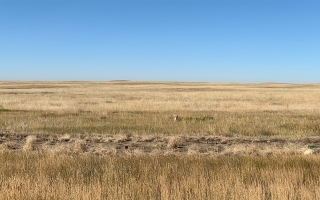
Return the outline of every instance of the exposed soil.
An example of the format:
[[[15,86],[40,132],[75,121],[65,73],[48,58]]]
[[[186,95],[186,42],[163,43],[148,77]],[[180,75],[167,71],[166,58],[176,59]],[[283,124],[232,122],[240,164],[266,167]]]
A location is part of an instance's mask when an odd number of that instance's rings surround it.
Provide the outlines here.
[[[211,156],[226,155],[243,155],[262,156],[279,155],[283,154],[292,155],[320,154],[320,137],[305,137],[297,138],[273,137],[269,136],[263,137],[235,137],[213,136],[188,136],[184,135],[176,136],[156,136],[152,135],[146,136],[118,135],[102,135],[97,134],[87,135],[67,135],[39,134],[35,135],[21,134],[0,134],[0,147],[1,151],[7,150],[14,151],[28,150],[29,151],[44,150],[59,153],[91,153],[101,155],[166,155],[170,154],[183,155],[207,155]]]

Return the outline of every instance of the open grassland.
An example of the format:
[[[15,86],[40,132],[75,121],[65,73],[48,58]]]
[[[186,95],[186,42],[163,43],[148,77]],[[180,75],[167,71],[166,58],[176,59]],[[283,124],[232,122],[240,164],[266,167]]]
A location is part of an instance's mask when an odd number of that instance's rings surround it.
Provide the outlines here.
[[[113,81],[109,82],[0,82],[0,164],[0,199],[229,199],[320,199],[320,84],[301,85],[297,84],[277,84],[273,83],[259,84],[191,83],[145,82]],[[173,115],[179,115],[179,119],[175,121]]]
[[[293,136],[307,136],[320,135],[320,84],[304,85],[282,84],[234,84],[192,83],[130,82],[124,81],[122,82],[0,82],[0,131],[4,133],[30,133],[81,134],[95,133],[104,134],[130,134],[134,135],[155,134],[175,135],[179,134],[198,135],[232,135],[251,136],[270,135]],[[182,118],[178,123],[172,119],[174,114],[178,114]]]
[[[128,156],[121,157],[108,156],[100,157],[92,155],[80,155],[52,154],[43,152],[23,153],[25,152],[15,153],[11,151],[2,151],[0,155],[0,187],[1,199],[128,199],[211,199],[215,200],[246,199],[250,200],[263,199],[274,199],[278,200],[289,199],[320,199],[320,157],[312,155],[307,157],[295,156],[285,156],[265,158],[261,157],[219,157],[211,158],[199,156],[140,156],[136,157]]]

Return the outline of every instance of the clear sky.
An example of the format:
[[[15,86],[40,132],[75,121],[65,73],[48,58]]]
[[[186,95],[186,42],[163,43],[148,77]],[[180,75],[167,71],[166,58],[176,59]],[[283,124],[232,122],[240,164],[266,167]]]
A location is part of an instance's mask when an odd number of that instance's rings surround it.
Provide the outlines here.
[[[0,80],[118,80],[167,81],[247,82],[278,82],[305,83],[320,82],[320,0],[127,0],[0,0]]]

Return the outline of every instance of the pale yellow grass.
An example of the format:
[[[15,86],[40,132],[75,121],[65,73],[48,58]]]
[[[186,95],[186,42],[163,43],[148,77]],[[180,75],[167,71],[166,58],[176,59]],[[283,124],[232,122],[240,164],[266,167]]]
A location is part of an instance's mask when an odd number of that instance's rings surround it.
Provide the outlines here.
[[[0,82],[0,104],[4,109],[25,110],[38,110],[68,112],[89,111],[104,114],[114,111],[169,111],[174,110],[195,111],[256,111],[273,110],[310,111],[319,110],[320,104],[320,84],[314,84],[305,85],[293,84],[239,84],[207,83],[181,83],[159,82],[147,83],[149,82]]]
[[[23,148],[25,151],[30,151],[35,150],[35,148],[36,136],[32,135],[31,135],[27,137],[26,140],[25,144]]]
[[[251,84],[195,83],[152,82],[124,82],[0,82],[0,131],[10,133],[52,133],[65,134],[90,133],[132,135],[160,134],[175,135],[183,134],[200,135],[245,135],[249,136],[258,135],[299,135],[320,135],[320,84]],[[174,121],[174,114],[179,114],[180,120]]]
[[[218,199],[255,199],[320,199],[320,160],[319,156],[320,114],[320,84],[274,84],[190,83],[113,81],[111,82],[0,82],[0,164],[0,199]],[[174,121],[173,114],[179,115],[181,120]]]

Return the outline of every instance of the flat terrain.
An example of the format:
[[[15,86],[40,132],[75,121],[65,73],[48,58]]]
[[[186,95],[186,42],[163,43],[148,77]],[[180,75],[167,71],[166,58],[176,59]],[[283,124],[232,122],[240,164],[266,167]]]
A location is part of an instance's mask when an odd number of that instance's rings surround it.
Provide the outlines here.
[[[252,156],[293,155],[320,154],[320,137],[307,137],[295,138],[273,137],[236,137],[214,136],[159,136],[141,136],[119,135],[80,135],[76,136],[64,135],[58,135],[50,134],[33,136],[35,135],[7,134],[0,134],[0,141],[2,150],[7,150],[16,151],[28,149],[31,150],[40,150],[52,153],[79,153],[101,155],[116,155],[120,156],[127,155],[134,155],[138,156],[147,155],[178,155],[176,156],[189,155],[218,156],[227,155],[229,156],[234,155],[243,156],[247,155]]]
[[[0,82],[0,199],[164,199],[215,199],[219,200],[242,199],[252,200],[263,199],[320,199],[320,84],[285,84],[273,83],[251,84],[147,82],[116,81],[108,82]],[[179,115],[178,119],[174,121],[174,115]]]
[[[0,142],[4,149],[22,149],[28,135],[35,135],[34,144],[37,149],[45,148],[54,149],[70,149],[77,142],[83,146],[83,152],[92,152],[100,154],[117,153],[151,153],[200,154],[217,155],[237,153],[265,155],[275,152],[315,153],[320,145],[318,138],[320,134],[320,84],[284,84],[274,83],[252,84],[209,83],[138,82],[119,81],[109,82],[0,82]],[[179,115],[179,120],[174,120],[174,114]]]

